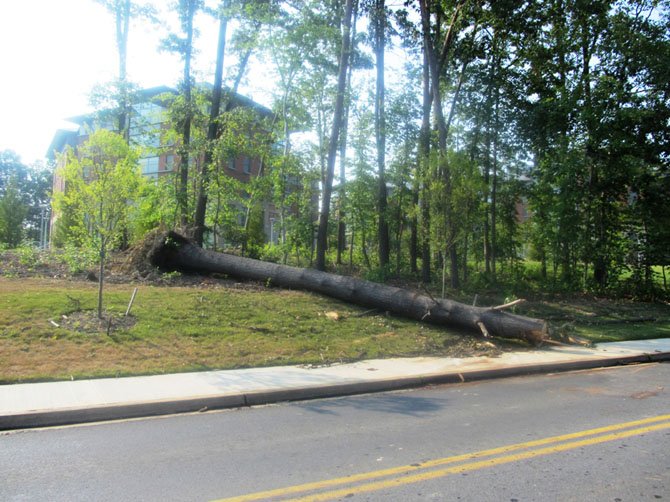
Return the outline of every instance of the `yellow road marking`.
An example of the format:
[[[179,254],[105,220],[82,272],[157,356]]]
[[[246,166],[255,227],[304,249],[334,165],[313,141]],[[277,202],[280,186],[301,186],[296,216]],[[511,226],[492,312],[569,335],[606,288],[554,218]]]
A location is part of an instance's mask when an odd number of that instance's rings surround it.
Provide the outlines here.
[[[669,423],[634,430],[551,447],[519,454],[476,462],[437,471],[433,471],[412,476],[405,476],[409,473],[468,460],[472,460],[555,443],[597,435],[662,421],[670,420],[670,414],[617,424],[520,443],[428,461],[420,464],[407,465],[352,475],[248,494],[219,500],[219,502],[244,502],[291,495],[365,481],[370,481],[389,476],[398,475],[406,477],[382,482],[394,486],[394,482],[419,476],[429,476],[435,473],[443,472],[431,477],[437,477],[452,473],[446,471],[463,472],[470,470],[469,466],[483,464],[477,468],[509,462],[583,446],[641,434],[648,431],[670,427]],[[343,494],[356,493],[356,489],[345,489]],[[380,483],[371,483],[357,488],[364,488]],[[304,500],[320,500],[316,495]],[[513,459],[500,462],[499,459]],[[336,492],[329,492],[320,495],[325,495]],[[410,482],[422,481],[418,479]]]
[[[571,442],[516,454],[473,462],[438,470],[366,484],[308,496],[291,500],[295,502],[300,501],[308,501],[312,502],[330,500],[351,494],[355,494],[392,488],[445,476],[451,474],[467,472],[555,453],[629,437],[642,434],[648,432],[670,428],[670,421],[642,428],[619,432],[578,441]]]

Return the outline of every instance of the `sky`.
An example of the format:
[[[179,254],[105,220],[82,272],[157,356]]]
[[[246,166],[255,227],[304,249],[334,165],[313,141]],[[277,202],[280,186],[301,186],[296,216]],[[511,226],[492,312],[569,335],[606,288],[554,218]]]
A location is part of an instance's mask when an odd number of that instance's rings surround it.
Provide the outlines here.
[[[10,149],[16,152],[26,165],[44,159],[56,129],[71,127],[64,119],[89,112],[89,94],[94,86],[115,79],[118,66],[118,58],[116,50],[114,17],[92,0],[0,0],[0,150]],[[161,85],[176,86],[181,72],[181,63],[177,56],[159,52],[157,48],[160,40],[167,32],[167,26],[151,26],[147,23],[136,23],[130,27],[128,54],[128,79],[142,87],[151,87]],[[202,16],[197,22],[201,32],[195,46],[199,51],[195,64],[198,79],[212,80],[217,32],[217,21]],[[169,4],[168,0],[155,1],[164,8]]]
[[[50,144],[58,128],[75,128],[64,119],[90,112],[89,97],[94,86],[115,80],[118,69],[114,17],[102,6],[92,0],[0,0],[0,150],[14,150],[26,165],[45,159]],[[159,17],[165,22],[157,26],[143,20],[131,23],[128,46],[128,79],[142,88],[165,85],[175,87],[181,78],[182,64],[178,56],[157,50],[160,40],[176,28],[165,23],[176,23],[176,15],[169,10],[173,0],[150,0],[159,11]],[[212,83],[218,35],[218,21],[201,13],[195,23],[199,33],[194,43],[196,52],[193,68],[194,79]],[[249,75],[241,84],[238,92],[266,106],[271,106],[273,74],[268,65],[251,61]],[[400,70],[402,58],[387,50],[387,85]],[[231,69],[234,63],[233,56],[227,53],[225,66]],[[234,30],[229,25],[228,36]]]

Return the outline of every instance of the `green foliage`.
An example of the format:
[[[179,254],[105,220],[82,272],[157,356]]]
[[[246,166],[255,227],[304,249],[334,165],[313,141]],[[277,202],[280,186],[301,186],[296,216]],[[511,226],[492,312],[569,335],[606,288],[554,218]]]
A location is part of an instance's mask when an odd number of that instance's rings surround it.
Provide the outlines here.
[[[280,263],[285,252],[282,246],[276,244],[270,243],[266,243],[263,247],[259,257],[260,260],[276,263]]]
[[[169,176],[162,176],[154,180],[147,180],[139,185],[135,210],[130,221],[130,226],[135,240],[141,239],[147,232],[156,228],[172,228],[176,222],[176,206],[174,184],[174,179]]]
[[[25,267],[29,269],[33,269],[37,265],[40,263],[40,258],[41,258],[39,250],[33,246],[25,244],[15,249],[20,265]]]
[[[5,243],[9,248],[19,246],[23,238],[23,223],[28,213],[28,209],[21,199],[16,183],[15,179],[10,179],[8,185],[4,188],[4,192],[0,197],[0,242]]]
[[[261,206],[252,206],[249,211],[249,219],[246,231],[244,233],[244,244],[243,248],[248,256],[252,258],[259,258],[267,240],[264,230],[264,220],[263,222],[264,213]]]
[[[38,162],[30,166],[24,165],[16,154],[9,150],[0,151],[0,241],[13,247],[19,245],[22,239],[39,242],[42,236],[41,230],[48,216],[48,206],[52,183],[52,174],[50,169]]]
[[[387,5],[389,41],[398,34],[409,56],[398,83],[387,85],[386,115],[388,206],[382,215],[377,207],[376,149],[373,80],[367,55],[374,41],[359,29],[372,21],[370,6],[362,5],[357,15],[368,18],[358,25],[351,61],[354,71],[344,100],[348,109],[344,184],[334,190],[331,211],[341,211],[347,232],[344,269],[379,280],[408,275],[423,255],[431,260],[433,277],[456,278],[465,286],[508,289],[512,282],[552,291],[569,290],[657,297],[662,279],[658,267],[670,265],[669,91],[668,7],[654,2],[546,2],[518,4],[507,2],[429,3],[431,37],[453,33],[452,41],[436,40],[445,50],[438,78],[448,132],[434,126],[443,123],[430,107],[422,108],[422,28],[404,7]],[[176,149],[189,166],[186,183],[175,175],[141,187],[141,195],[125,219],[125,230],[137,239],[150,228],[190,223],[181,211],[192,207],[201,181],[209,198],[205,218],[210,246],[238,248],[248,255],[306,264],[312,259],[319,186],[323,184],[336,88],[342,6],[309,0],[298,9],[283,3],[232,3],[224,14],[230,18],[228,52],[236,52],[240,62],[250,55],[263,62],[266,75],[275,82],[273,115],[262,121],[251,107],[232,106],[231,95],[224,95],[218,138],[210,145],[206,138],[210,94],[185,75],[179,95],[166,98],[170,129],[162,131],[162,148]],[[55,242],[88,243],[101,233],[80,215],[92,212],[79,198],[62,197]],[[205,4],[190,0],[177,4],[182,30],[165,44],[184,58],[186,73],[190,67],[193,13]],[[386,220],[390,232],[393,267],[377,268],[377,227]],[[243,157],[262,162],[263,172],[258,177],[229,169],[229,162]],[[12,156],[0,157],[0,191],[6,164],[26,178],[30,177]],[[235,89],[243,76],[242,67],[225,69]],[[265,245],[264,224],[272,220],[275,245]],[[330,224],[330,253],[335,257],[336,227]],[[522,224],[516,211],[520,205],[529,210],[529,219]],[[203,154],[213,151],[212,166],[201,166]],[[457,4],[460,10],[453,26],[448,25]],[[192,124],[189,142],[184,141],[187,123]],[[422,118],[427,128],[420,135]]]
[[[129,147],[122,135],[101,128],[92,134],[75,152],[71,150],[66,153],[65,164],[59,173],[64,181],[66,190],[55,195],[54,209],[63,213],[68,213],[66,222],[73,226],[64,230],[80,237],[83,247],[94,246],[98,251],[100,270],[99,276],[98,317],[102,319],[103,297],[104,267],[108,248],[120,241],[129,227],[131,213],[136,210],[135,202],[143,180],[137,162],[138,152]]]
[[[89,139],[75,151],[66,152],[65,166],[59,172],[65,183],[65,191],[57,194],[54,198],[55,210],[62,215],[64,222],[63,234],[70,236],[67,240],[72,244],[79,244],[95,242],[104,247],[117,241],[129,224],[131,215],[136,210],[135,203],[142,181],[137,164],[138,153],[128,146],[120,135],[107,130],[101,129],[90,135]]]
[[[58,259],[67,265],[68,269],[71,274],[77,274],[89,270],[95,266],[99,259],[99,253],[93,246],[79,246],[71,244],[65,244],[62,249],[60,249],[57,255]]]

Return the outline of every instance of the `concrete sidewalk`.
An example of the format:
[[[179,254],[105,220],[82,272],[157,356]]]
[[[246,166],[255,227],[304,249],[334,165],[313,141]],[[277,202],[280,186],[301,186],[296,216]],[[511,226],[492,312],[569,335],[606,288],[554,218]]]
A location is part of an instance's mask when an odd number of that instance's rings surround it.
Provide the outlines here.
[[[208,410],[265,404],[282,401],[318,398],[415,387],[429,384],[461,382],[518,375],[584,369],[634,363],[670,360],[670,338],[600,344],[594,348],[570,347],[555,347],[531,351],[506,353],[499,357],[439,358],[430,357],[402,359],[371,360],[354,363],[320,367],[298,366],[202,372],[136,377],[26,384],[0,385],[0,430],[57,425]]]

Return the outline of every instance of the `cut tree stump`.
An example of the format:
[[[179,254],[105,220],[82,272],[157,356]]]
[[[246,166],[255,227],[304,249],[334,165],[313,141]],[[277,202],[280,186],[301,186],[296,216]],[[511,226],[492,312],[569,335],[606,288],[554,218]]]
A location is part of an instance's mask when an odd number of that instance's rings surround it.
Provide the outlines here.
[[[403,289],[345,276],[251,259],[202,249],[184,237],[174,232],[169,232],[162,238],[156,240],[147,257],[150,263],[162,270],[202,273],[220,273],[243,279],[259,281],[286,288],[311,291],[368,308],[391,312],[396,315],[434,324],[462,328],[488,336],[518,339],[537,345],[548,339],[548,327],[546,321],[508,313],[498,307],[476,307],[449,300],[437,299]]]

